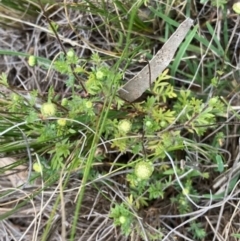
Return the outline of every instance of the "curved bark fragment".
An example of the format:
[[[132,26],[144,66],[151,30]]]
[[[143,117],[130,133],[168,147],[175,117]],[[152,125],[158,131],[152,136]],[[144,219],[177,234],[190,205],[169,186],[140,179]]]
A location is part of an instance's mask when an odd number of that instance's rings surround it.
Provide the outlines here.
[[[177,29],[171,36],[163,46],[152,59],[149,63],[150,66],[146,65],[141,71],[118,90],[118,95],[123,99],[129,102],[132,102],[137,99],[150,87],[149,84],[154,82],[169,64],[172,60],[175,54],[175,53],[187,34],[193,23],[192,19],[189,18],[182,22]],[[151,71],[151,80],[149,80],[149,68]]]

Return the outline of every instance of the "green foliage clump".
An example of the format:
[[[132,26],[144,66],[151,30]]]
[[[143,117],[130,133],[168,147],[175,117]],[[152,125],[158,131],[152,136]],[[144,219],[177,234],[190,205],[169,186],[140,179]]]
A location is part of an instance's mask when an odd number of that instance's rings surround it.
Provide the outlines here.
[[[206,236],[206,231],[202,228],[202,224],[201,223],[193,222],[191,223],[190,224],[190,228],[189,226],[188,230],[193,233],[193,238],[196,240],[203,240]]]
[[[213,96],[204,98],[200,98],[194,93],[183,88],[177,90],[170,82],[171,77],[166,70],[155,82],[148,92],[149,96],[143,101],[135,103],[126,103],[116,95],[122,76],[121,72],[116,73],[105,65],[97,54],[93,54],[90,61],[92,67],[89,67],[87,61],[78,58],[73,50],[69,50],[66,55],[60,54],[53,64],[53,68],[58,72],[67,76],[66,86],[70,88],[72,93],[71,97],[63,97],[60,102],[52,87],[48,91],[47,100],[39,104],[36,91],[31,93],[31,98],[26,101],[25,97],[16,93],[12,94],[7,104],[17,117],[20,114],[25,116],[25,130],[28,136],[34,140],[31,144],[35,147],[40,156],[48,156],[48,168],[35,164],[34,167],[37,174],[45,171],[45,180],[53,174],[63,169],[70,172],[77,169],[87,181],[91,177],[90,172],[86,171],[92,167],[92,162],[101,163],[104,158],[102,154],[99,158],[95,153],[97,146],[101,143],[100,138],[107,140],[110,144],[110,148],[120,153],[126,153],[136,158],[130,163],[121,163],[113,164],[113,170],[118,164],[133,171],[126,175],[126,180],[129,186],[129,194],[126,198],[126,203],[117,204],[110,210],[110,215],[116,226],[120,226],[123,234],[128,235],[138,226],[136,218],[133,214],[132,210],[138,211],[147,206],[156,199],[163,200],[167,191],[171,186],[172,190],[171,205],[176,205],[176,209],[181,215],[193,210],[192,204],[189,200],[197,203],[198,199],[193,197],[199,196],[192,179],[197,178],[208,178],[209,174],[194,170],[186,166],[179,168],[174,162],[179,162],[178,153],[189,153],[196,150],[206,156],[204,147],[193,141],[195,137],[201,138],[224,114],[225,107],[218,97]],[[217,171],[223,172],[224,160],[218,153],[219,141],[223,136],[219,135],[213,142],[213,151],[208,154],[210,161],[217,164]],[[192,235],[197,239],[204,238],[204,230],[198,227]],[[184,175],[180,183],[176,181],[175,175]],[[6,85],[5,76],[1,76],[1,84]],[[217,82],[213,82],[212,88],[216,88]],[[156,234],[151,233],[153,241]],[[165,160],[169,164],[163,164]],[[98,177],[95,172],[94,178]]]
[[[113,218],[114,222],[114,223],[116,226],[120,226],[122,231],[124,235],[128,236],[131,232],[133,227],[133,224],[134,216],[125,205],[123,202],[122,204],[118,205],[118,204],[113,208],[111,209],[110,213],[110,217]]]

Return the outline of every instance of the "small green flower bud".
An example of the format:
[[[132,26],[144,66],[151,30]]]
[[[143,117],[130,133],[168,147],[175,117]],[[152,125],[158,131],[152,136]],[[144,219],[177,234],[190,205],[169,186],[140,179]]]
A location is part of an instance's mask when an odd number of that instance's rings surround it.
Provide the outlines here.
[[[134,169],[135,174],[138,178],[142,180],[146,180],[150,178],[154,170],[154,167],[152,163],[150,162],[145,161],[141,161],[137,163],[135,167],[135,171]]]
[[[42,115],[45,117],[47,117],[54,116],[56,112],[56,108],[54,104],[52,103],[44,103],[41,108]]]
[[[186,206],[187,204],[186,200],[182,199],[179,200],[181,201],[179,201],[182,206]]]
[[[161,128],[162,127],[166,127],[167,123],[166,121],[162,120],[160,123]]]
[[[74,57],[75,54],[73,50],[72,49],[67,52],[67,57],[71,58]]]
[[[232,8],[235,13],[240,14],[240,2],[237,2],[233,4]]]
[[[218,98],[216,97],[214,97],[210,99],[209,102],[210,107],[211,106],[215,106],[217,104],[218,100]]]
[[[99,69],[96,73],[96,78],[99,80],[103,79],[104,75],[105,74],[101,71]]]
[[[145,125],[148,127],[151,127],[152,126],[152,122],[150,121],[146,121]]]
[[[37,64],[37,59],[34,55],[30,55],[32,56],[29,56],[28,61],[29,66],[33,67],[34,66]]]
[[[41,173],[43,169],[41,164],[40,164],[36,162],[33,164],[33,170],[38,173]]]
[[[93,104],[91,101],[87,101],[86,104],[86,108],[88,109],[92,108]]]
[[[126,223],[127,220],[125,216],[120,216],[119,218],[119,222],[122,224]]]
[[[17,94],[14,93],[10,96],[12,97],[12,101],[16,102],[20,100],[20,96]]]
[[[63,106],[67,106],[68,103],[68,99],[67,98],[63,98],[61,101],[61,105]]]
[[[182,192],[184,195],[188,195],[189,193],[189,189],[188,188],[184,188],[182,191]]]

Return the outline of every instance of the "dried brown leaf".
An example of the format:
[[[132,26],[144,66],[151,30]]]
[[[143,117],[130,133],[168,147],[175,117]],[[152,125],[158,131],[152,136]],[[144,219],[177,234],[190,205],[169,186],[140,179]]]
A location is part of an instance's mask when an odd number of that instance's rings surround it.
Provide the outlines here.
[[[10,181],[13,187],[17,187],[22,185],[25,183],[26,183],[28,176],[28,172],[26,171],[26,167],[22,165],[18,165],[17,168],[6,170],[4,173],[6,176]],[[5,157],[7,158],[0,158],[0,168],[3,168],[9,166],[13,164],[17,161],[16,159],[9,157]]]
[[[119,96],[123,99],[129,101],[127,102],[132,102],[140,97],[149,87],[150,82],[153,83],[156,79],[169,64],[173,58],[175,53],[185,37],[191,27],[193,23],[192,19],[188,18],[182,23],[180,25],[163,46],[157,53],[149,63],[149,65],[147,65],[135,76],[124,85],[118,92]],[[151,71],[151,80],[149,81],[150,76],[149,73],[149,66]]]

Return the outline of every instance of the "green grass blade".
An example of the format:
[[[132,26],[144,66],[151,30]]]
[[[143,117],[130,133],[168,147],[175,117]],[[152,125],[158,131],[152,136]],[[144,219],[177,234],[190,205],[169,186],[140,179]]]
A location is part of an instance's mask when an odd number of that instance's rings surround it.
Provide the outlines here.
[[[175,27],[178,27],[179,25],[179,23],[169,17],[163,13],[159,11],[158,11],[152,7],[149,7],[150,10],[157,16],[161,18],[167,23]]]
[[[14,51],[8,50],[0,49],[0,55],[18,56],[20,56],[28,58],[28,57],[32,55],[26,53]],[[35,56],[38,62],[48,68],[50,66],[51,62],[49,59],[41,57]]]
[[[215,42],[217,46],[217,50],[216,54],[217,53],[219,57],[224,55],[224,51],[220,42],[219,43],[219,39],[217,37],[213,28],[209,22],[206,22],[206,25],[210,34],[211,34],[214,42]]]
[[[198,26],[196,25],[193,30],[189,33],[185,40],[180,47],[180,48],[177,54],[174,62],[172,66],[171,73],[172,76],[175,76],[176,73],[180,63],[190,43],[194,37],[198,28]]]
[[[85,187],[88,180],[90,171],[92,167],[92,164],[97,146],[98,141],[100,137],[108,115],[108,113],[110,109],[112,101],[114,97],[115,93],[113,93],[104,103],[103,110],[98,121],[96,129],[96,134],[95,134],[90,148],[90,152],[87,161],[86,166],[84,170],[83,176],[82,183],[80,187],[75,211],[73,223],[70,236],[70,240],[73,241],[75,237],[75,235],[77,224],[78,221],[85,190]],[[115,66],[115,71],[119,71],[119,66],[121,62],[124,58],[126,53],[128,53],[128,49],[131,42],[131,31],[133,24],[134,15],[135,15],[137,10],[133,9],[130,20],[128,30],[128,34],[126,39],[127,43],[125,47],[125,51],[124,51],[122,56],[118,61]],[[113,86],[114,84],[114,76],[109,76],[109,78],[113,77],[112,81],[111,79]]]
[[[210,44],[210,42],[205,38],[199,35],[196,35],[195,38],[196,40],[200,42],[200,43],[206,47],[209,47],[209,49],[217,54],[218,54],[219,50],[212,44]]]

